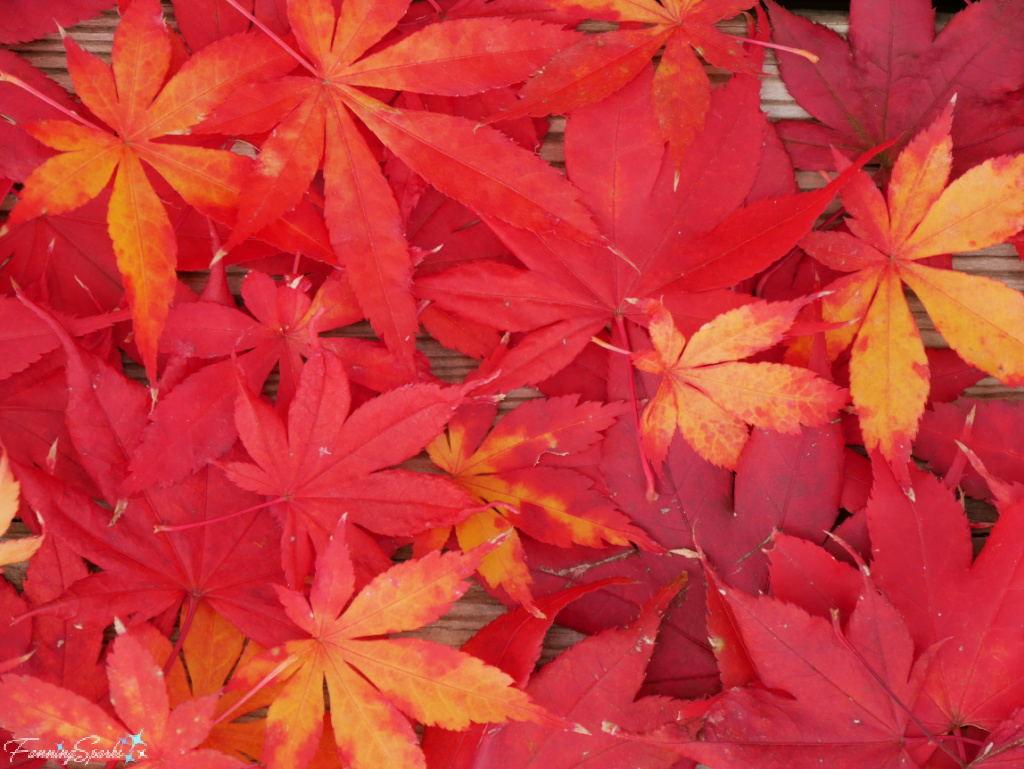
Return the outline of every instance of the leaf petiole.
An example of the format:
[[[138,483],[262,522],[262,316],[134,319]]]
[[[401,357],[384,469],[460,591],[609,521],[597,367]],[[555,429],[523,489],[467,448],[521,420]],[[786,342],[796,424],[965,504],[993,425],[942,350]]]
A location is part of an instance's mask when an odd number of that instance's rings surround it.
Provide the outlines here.
[[[280,47],[296,60],[299,64],[316,77],[320,76],[312,65],[303,57],[297,53],[286,43],[263,23],[251,13],[238,4],[237,0],[226,0],[227,3],[248,19],[259,29],[276,43]]]
[[[158,525],[154,527],[154,533],[175,532],[184,531],[226,521],[270,506],[279,503],[287,501],[283,496],[233,513],[218,517],[186,524],[174,525]]]
[[[650,463],[643,446],[643,442],[641,437],[640,422],[633,366],[631,360],[627,363],[628,369],[627,378],[630,395],[630,401],[634,420],[635,432],[639,456],[645,480],[646,489],[645,494],[647,500],[652,502],[659,498],[655,486],[655,479]],[[631,355],[625,324],[622,316],[618,314],[615,318],[616,328],[621,336],[624,347],[618,349]]]
[[[727,37],[741,42],[775,50],[783,51],[797,55],[815,63],[819,61],[818,56],[806,50],[772,43],[765,42],[758,40],[724,33],[720,33]]]

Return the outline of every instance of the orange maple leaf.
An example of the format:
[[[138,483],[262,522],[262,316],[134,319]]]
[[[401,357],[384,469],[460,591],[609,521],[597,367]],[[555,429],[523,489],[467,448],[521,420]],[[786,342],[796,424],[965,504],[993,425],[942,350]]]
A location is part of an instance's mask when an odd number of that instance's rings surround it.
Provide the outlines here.
[[[292,63],[273,42],[261,36],[234,36],[210,45],[182,65],[172,76],[172,40],[158,0],[137,0],[128,7],[114,37],[111,68],[65,36],[68,70],[80,99],[109,130],[69,111],[75,121],[51,120],[25,124],[23,128],[42,143],[61,152],[38,167],[27,179],[19,201],[6,224],[8,228],[44,214],[61,214],[76,209],[98,195],[114,177],[107,222],[132,313],[136,338],[151,381],[155,381],[157,345],[175,289],[177,245],[174,230],[162,203],[146,176],[146,165],[158,171],[189,204],[218,221],[233,217],[242,183],[251,161],[231,152],[170,143],[163,137],[186,133],[233,90]],[[0,78],[25,87],[19,80],[0,72]]]
[[[577,403],[577,395],[525,402],[501,420],[487,436],[497,411],[496,404],[480,403],[462,407],[449,424],[447,433],[439,435],[426,448],[432,460],[483,506],[454,527],[459,544],[465,552],[499,536],[505,539],[481,561],[480,573],[492,587],[502,585],[513,599],[533,610],[529,573],[517,529],[540,541],[559,547],[570,547],[573,543],[593,547],[636,544],[647,550],[660,550],[659,546],[594,488],[592,480],[570,467],[549,465],[542,460],[545,453],[565,457],[581,452],[600,441],[602,434],[624,410],[620,404]],[[447,542],[451,526],[435,530],[416,543],[441,548]]]
[[[639,370],[665,375],[656,394],[644,412],[640,427],[645,449],[657,469],[663,463],[676,428],[701,456],[719,466],[735,469],[752,425],[785,433],[798,433],[801,426],[823,425],[846,401],[847,392],[808,370],[782,364],[737,362],[743,358],[771,347],[783,338],[805,300],[773,303],[757,301],[722,314],[697,330],[688,343],[661,302],[649,299],[642,304],[650,319],[650,334],[655,349],[634,353],[634,363]]]
[[[832,283],[821,307],[825,321],[862,322],[827,333],[830,357],[839,353],[853,341],[850,368],[851,391],[867,449],[879,449],[908,488],[907,463],[929,392],[928,366],[923,343],[903,293],[904,281],[921,300],[939,332],[965,361],[1014,387],[1024,382],[1024,296],[996,280],[923,265],[920,260],[935,255],[979,249],[1001,243],[1024,227],[1024,154],[994,158],[974,167],[946,187],[951,167],[952,101],[940,117],[910,142],[894,163],[887,200],[863,171],[840,193],[850,217],[845,220],[850,232],[818,232],[807,235],[800,244],[812,257],[837,270],[854,273]]]
[[[345,522],[343,518],[319,561],[309,598],[275,585],[289,618],[310,638],[293,641],[257,657],[237,672],[230,688],[252,685],[288,654],[298,658],[284,673],[284,688],[269,709],[262,760],[272,769],[306,766],[321,740],[325,709],[322,684],[326,680],[331,705],[330,714],[341,762],[356,769],[387,767],[426,768],[425,759],[406,714],[424,723],[454,730],[464,729],[472,723],[536,720],[563,723],[512,686],[512,677],[463,652],[416,638],[386,639],[379,636],[419,628],[441,617],[469,586],[466,581],[492,546],[481,547],[469,555],[431,553],[421,559],[402,563],[381,574],[353,598],[355,574],[345,539]]]

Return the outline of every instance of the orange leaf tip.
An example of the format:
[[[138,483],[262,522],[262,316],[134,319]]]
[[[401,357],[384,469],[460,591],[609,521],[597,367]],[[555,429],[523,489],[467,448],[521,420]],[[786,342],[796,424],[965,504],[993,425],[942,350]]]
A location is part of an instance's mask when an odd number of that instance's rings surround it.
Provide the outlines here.
[[[227,252],[224,248],[220,248],[214,255],[210,263],[209,267],[211,268],[214,266],[225,257]]]

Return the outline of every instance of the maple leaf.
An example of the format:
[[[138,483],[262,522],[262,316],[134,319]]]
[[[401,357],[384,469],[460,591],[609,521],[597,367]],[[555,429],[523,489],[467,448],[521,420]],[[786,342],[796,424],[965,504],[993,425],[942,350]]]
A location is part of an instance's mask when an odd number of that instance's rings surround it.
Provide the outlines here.
[[[886,141],[897,142],[879,157],[883,165],[891,167],[900,149],[926,126],[933,123],[954,94],[961,102],[953,129],[955,175],[986,158],[1024,150],[1019,101],[1014,94],[1024,80],[1024,64],[1019,54],[1019,41],[1024,34],[1024,11],[1014,2],[991,0],[973,4],[954,16],[939,35],[935,35],[935,12],[928,0],[852,0],[848,41],[829,29],[796,16],[773,2],[769,6],[775,42],[808,50],[818,56],[817,63],[797,57],[779,57],[780,74],[798,104],[820,122],[785,120],[776,124],[798,168],[831,170],[830,146],[852,156]]]
[[[655,729],[664,724],[696,718],[707,707],[706,703],[687,704],[661,696],[636,697],[652,654],[662,617],[684,580],[678,579],[662,589],[645,604],[638,619],[625,628],[612,629],[581,641],[532,676],[526,690],[536,701],[555,713],[580,724],[583,729],[559,730],[543,723],[510,723],[486,737],[478,753],[478,765],[500,765],[512,768],[542,766],[558,769],[565,767],[640,767],[654,769],[677,766],[680,757],[672,751],[622,740],[612,735],[619,727],[633,732]]]
[[[270,592],[270,584],[280,580],[279,530],[269,516],[255,512],[218,524],[216,536],[205,533],[206,525],[154,535],[154,526],[190,526],[237,511],[239,506],[256,507],[256,496],[241,493],[216,467],[208,466],[181,483],[126,500],[121,518],[111,524],[112,513],[39,472],[21,467],[18,472],[25,496],[44,515],[48,525],[78,553],[103,569],[72,585],[64,594],[34,611],[77,621],[106,624],[117,614],[137,623],[158,617],[168,633],[183,603],[186,615],[202,599],[210,602],[248,635],[270,646],[282,640],[287,627]]]
[[[804,300],[781,303],[754,302],[724,314],[700,328],[688,341],[678,329],[667,309],[660,303],[650,299],[643,305],[650,318],[650,331],[655,350],[634,353],[634,363],[640,370],[665,375],[655,396],[644,411],[641,429],[645,446],[657,469],[663,462],[676,427],[700,455],[719,466],[734,470],[749,436],[748,423],[786,433],[799,433],[801,425],[814,426],[823,424],[846,403],[846,392],[808,370],[774,363],[742,363],[737,360],[776,345],[791,325]]]
[[[59,536],[78,553],[105,570],[74,584],[64,595],[36,611],[53,612],[64,618],[106,623],[116,614],[138,622],[167,613],[172,620],[184,600],[192,608],[205,597],[252,637],[271,645],[281,639],[282,620],[267,583],[279,579],[278,530],[269,516],[251,512],[218,525],[218,537],[211,537],[203,528],[154,535],[154,527],[194,524],[257,504],[255,496],[238,491],[217,467],[207,466],[177,483],[126,498],[121,496],[130,458],[139,441],[151,400],[143,386],[128,379],[100,359],[78,348],[65,332],[62,340],[67,354],[68,432],[82,465],[100,492],[86,495],[33,468],[23,466],[17,470],[24,495]],[[92,497],[106,498],[108,510],[97,504]]]
[[[697,53],[714,66],[755,76],[760,72],[761,54],[751,54],[744,50],[741,39],[721,32],[714,25],[723,19],[732,17],[755,4],[746,0],[724,0],[717,2],[680,2],[674,0],[661,4],[653,0],[622,2],[615,0],[552,0],[551,6],[577,16],[577,21],[596,19],[625,23],[625,28],[587,37],[558,54],[520,90],[521,103],[496,115],[502,118],[523,115],[567,114],[570,110],[603,100],[639,75],[658,51],[663,49],[651,95],[662,138],[667,142],[677,169],[683,160],[685,150],[703,128],[711,102],[711,84]],[[762,15],[760,26],[767,38],[767,24]]]
[[[279,285],[265,273],[252,270],[242,283],[241,294],[251,315],[218,302],[182,303],[171,309],[161,351],[203,360],[237,355],[236,359],[214,362],[186,378],[157,403],[132,458],[125,491],[131,494],[160,483],[176,482],[220,456],[236,442],[238,436],[233,415],[241,375],[251,389],[260,390],[276,365],[279,373],[277,405],[283,412],[294,397],[303,357],[311,353],[315,333],[330,330],[362,319],[341,272],[333,270],[311,299],[308,295],[309,281]],[[323,340],[319,343],[348,353],[348,365],[355,367],[362,363],[358,341]]]
[[[488,435],[498,409],[496,405],[482,404],[463,408],[449,423],[447,434],[438,435],[426,448],[435,464],[450,475],[457,484],[487,509],[477,510],[454,528],[459,543],[465,552],[503,534],[503,542],[484,558],[479,571],[493,588],[501,584],[513,599],[532,607],[529,585],[531,581],[516,528],[537,540],[565,548],[575,543],[591,546],[637,544],[646,549],[662,549],[593,487],[593,481],[570,467],[553,467],[543,461],[546,453],[568,458],[601,441],[601,434],[623,410],[620,406],[578,402],[578,395],[526,402],[504,417]],[[431,538],[440,545],[448,539],[446,531],[432,533]],[[496,503],[514,508],[515,514],[503,515]]]
[[[842,627],[823,617],[812,615],[800,606],[765,596],[752,596],[723,585],[706,564],[710,587],[718,592],[729,614],[730,622],[762,686],[731,689],[712,701],[697,741],[691,731],[669,726],[651,741],[705,764],[740,768],[776,765],[807,767],[822,765],[888,767],[918,766],[919,749],[907,737],[914,726],[910,712],[899,704],[914,703],[931,660],[929,655],[917,656],[906,623],[867,577],[862,575],[857,604]],[[934,745],[924,747],[928,755],[935,749]]]
[[[569,178],[583,190],[584,200],[614,245],[634,267],[606,248],[588,246],[518,229],[492,218],[484,218],[527,269],[484,260],[417,279],[417,294],[445,309],[487,326],[526,334],[490,363],[501,372],[488,387],[500,392],[545,380],[567,366],[608,323],[648,323],[637,300],[661,298],[689,333],[719,313],[749,301],[730,289],[737,282],[757,274],[790,250],[852,174],[842,175],[820,191],[767,198],[743,206],[757,179],[767,125],[759,108],[759,83],[755,77],[739,75],[713,94],[705,128],[694,141],[677,175],[661,137],[650,100],[655,76],[650,67],[604,102],[575,110],[566,130],[566,165]]]
[[[1024,695],[1024,678],[1021,674],[1024,645],[1019,629],[1021,611],[1022,554],[1024,546],[1024,504],[1000,501],[1000,516],[979,556],[974,562],[969,525],[961,506],[933,475],[908,467],[915,498],[911,499],[901,490],[892,471],[880,462],[876,453],[873,464],[874,480],[867,516],[872,546],[872,575],[904,617],[918,650],[938,642],[935,663],[930,669],[915,711],[928,726],[941,733],[969,724],[992,730],[1013,713]]]
[[[197,749],[211,729],[217,697],[213,695],[187,701],[170,710],[165,680],[152,657],[139,641],[129,635],[120,635],[106,661],[113,707],[118,719],[113,718],[101,707],[72,692],[28,676],[7,676],[0,680],[0,724],[18,735],[31,735],[32,741],[16,739],[21,750],[46,750],[59,761],[91,761],[129,758],[128,763],[138,767],[174,766],[184,769],[236,769],[249,764],[211,750]]]
[[[241,440],[256,464],[233,462],[224,464],[229,477],[242,488],[272,497],[271,507],[282,520],[284,569],[290,585],[300,586],[312,567],[313,550],[321,553],[343,513],[351,513],[351,521],[382,535],[403,536],[454,523],[464,517],[476,503],[449,478],[387,468],[415,456],[444,426],[473,385],[443,388],[432,384],[418,384],[392,390],[349,413],[351,401],[348,383],[340,358],[332,352],[318,351],[304,365],[295,397],[288,410],[287,427],[279,414],[245,386],[237,397],[236,420]]]
[[[401,357],[409,374],[415,373],[412,356],[417,328],[415,303],[408,289],[412,268],[399,209],[374,154],[358,127],[357,118],[405,163],[439,189],[477,209],[535,229],[593,241],[600,236],[569,184],[535,155],[512,145],[504,135],[455,116],[389,107],[362,89],[389,89],[448,95],[465,95],[522,81],[576,35],[557,27],[527,20],[465,19],[432,24],[378,51],[373,48],[401,19],[409,3],[405,0],[377,3],[366,0],[346,0],[338,14],[325,0],[288,0],[288,14],[299,51],[279,41],[306,72],[240,90],[206,125],[207,131],[253,133],[277,127],[263,145],[240,202],[238,225],[223,249],[224,253],[298,202],[323,160],[327,220],[332,242],[365,313],[384,342]]]
[[[973,168],[946,186],[951,166],[950,127],[954,105],[951,101],[938,119],[908,144],[893,165],[887,200],[863,172],[842,193],[844,205],[854,215],[845,221],[851,232],[813,232],[800,241],[801,247],[828,267],[851,274],[831,283],[821,305],[825,321],[862,322],[827,334],[831,358],[853,341],[850,365],[850,389],[867,449],[878,448],[897,470],[904,470],[929,391],[928,368],[923,344],[903,294],[903,281],[915,292],[946,341],[968,363],[1014,387],[1024,381],[1024,296],[994,279],[926,266],[920,260],[939,254],[978,249],[1001,242],[1024,226],[1024,155],[995,158]]]
[[[172,61],[171,39],[157,0],[138,0],[127,9],[115,36],[112,68],[81,48],[69,36],[64,39],[72,81],[81,100],[111,130],[105,130],[73,112],[67,113],[77,121],[51,120],[27,124],[22,127],[41,142],[62,152],[33,170],[8,221],[8,227],[47,213],[60,214],[73,210],[99,194],[114,176],[107,221],[134,318],[136,336],[150,379],[155,382],[157,342],[174,292],[176,243],[167,212],[147,178],[144,164],[156,170],[191,204],[215,218],[230,217],[249,161],[235,153],[157,141],[169,135],[185,133],[232,91],[288,61],[271,41],[256,36],[236,37],[204,49],[164,83]]]
[[[386,767],[425,767],[425,760],[404,712],[419,721],[459,730],[474,722],[502,722],[510,719],[560,722],[511,685],[512,678],[476,658],[444,646],[412,638],[376,640],[371,637],[418,628],[441,617],[469,586],[465,579],[477,568],[486,546],[470,555],[431,553],[421,559],[397,565],[375,579],[354,596],[355,574],[346,543],[346,523],[342,518],[319,559],[310,597],[281,588],[277,592],[290,618],[310,638],[291,642],[256,659],[265,665],[289,655],[299,658],[287,670],[285,687],[268,711],[263,759],[271,769],[306,765],[319,741],[324,707],[322,688],[326,679],[339,758],[355,769]],[[261,676],[261,666],[255,663],[238,670],[232,688]]]

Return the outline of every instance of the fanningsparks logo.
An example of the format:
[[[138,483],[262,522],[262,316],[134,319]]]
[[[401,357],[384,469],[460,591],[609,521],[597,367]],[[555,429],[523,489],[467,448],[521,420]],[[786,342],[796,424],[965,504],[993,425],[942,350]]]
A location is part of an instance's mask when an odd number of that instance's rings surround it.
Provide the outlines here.
[[[61,742],[47,748],[39,745],[39,737],[17,737],[5,743],[4,748],[12,764],[18,756],[30,759],[38,758],[56,761],[66,766],[68,762],[112,761],[123,760],[127,765],[145,758],[147,745],[142,738],[143,730],[136,734],[126,734],[113,748],[96,748],[101,739],[96,735],[89,735],[81,738],[73,744]]]

